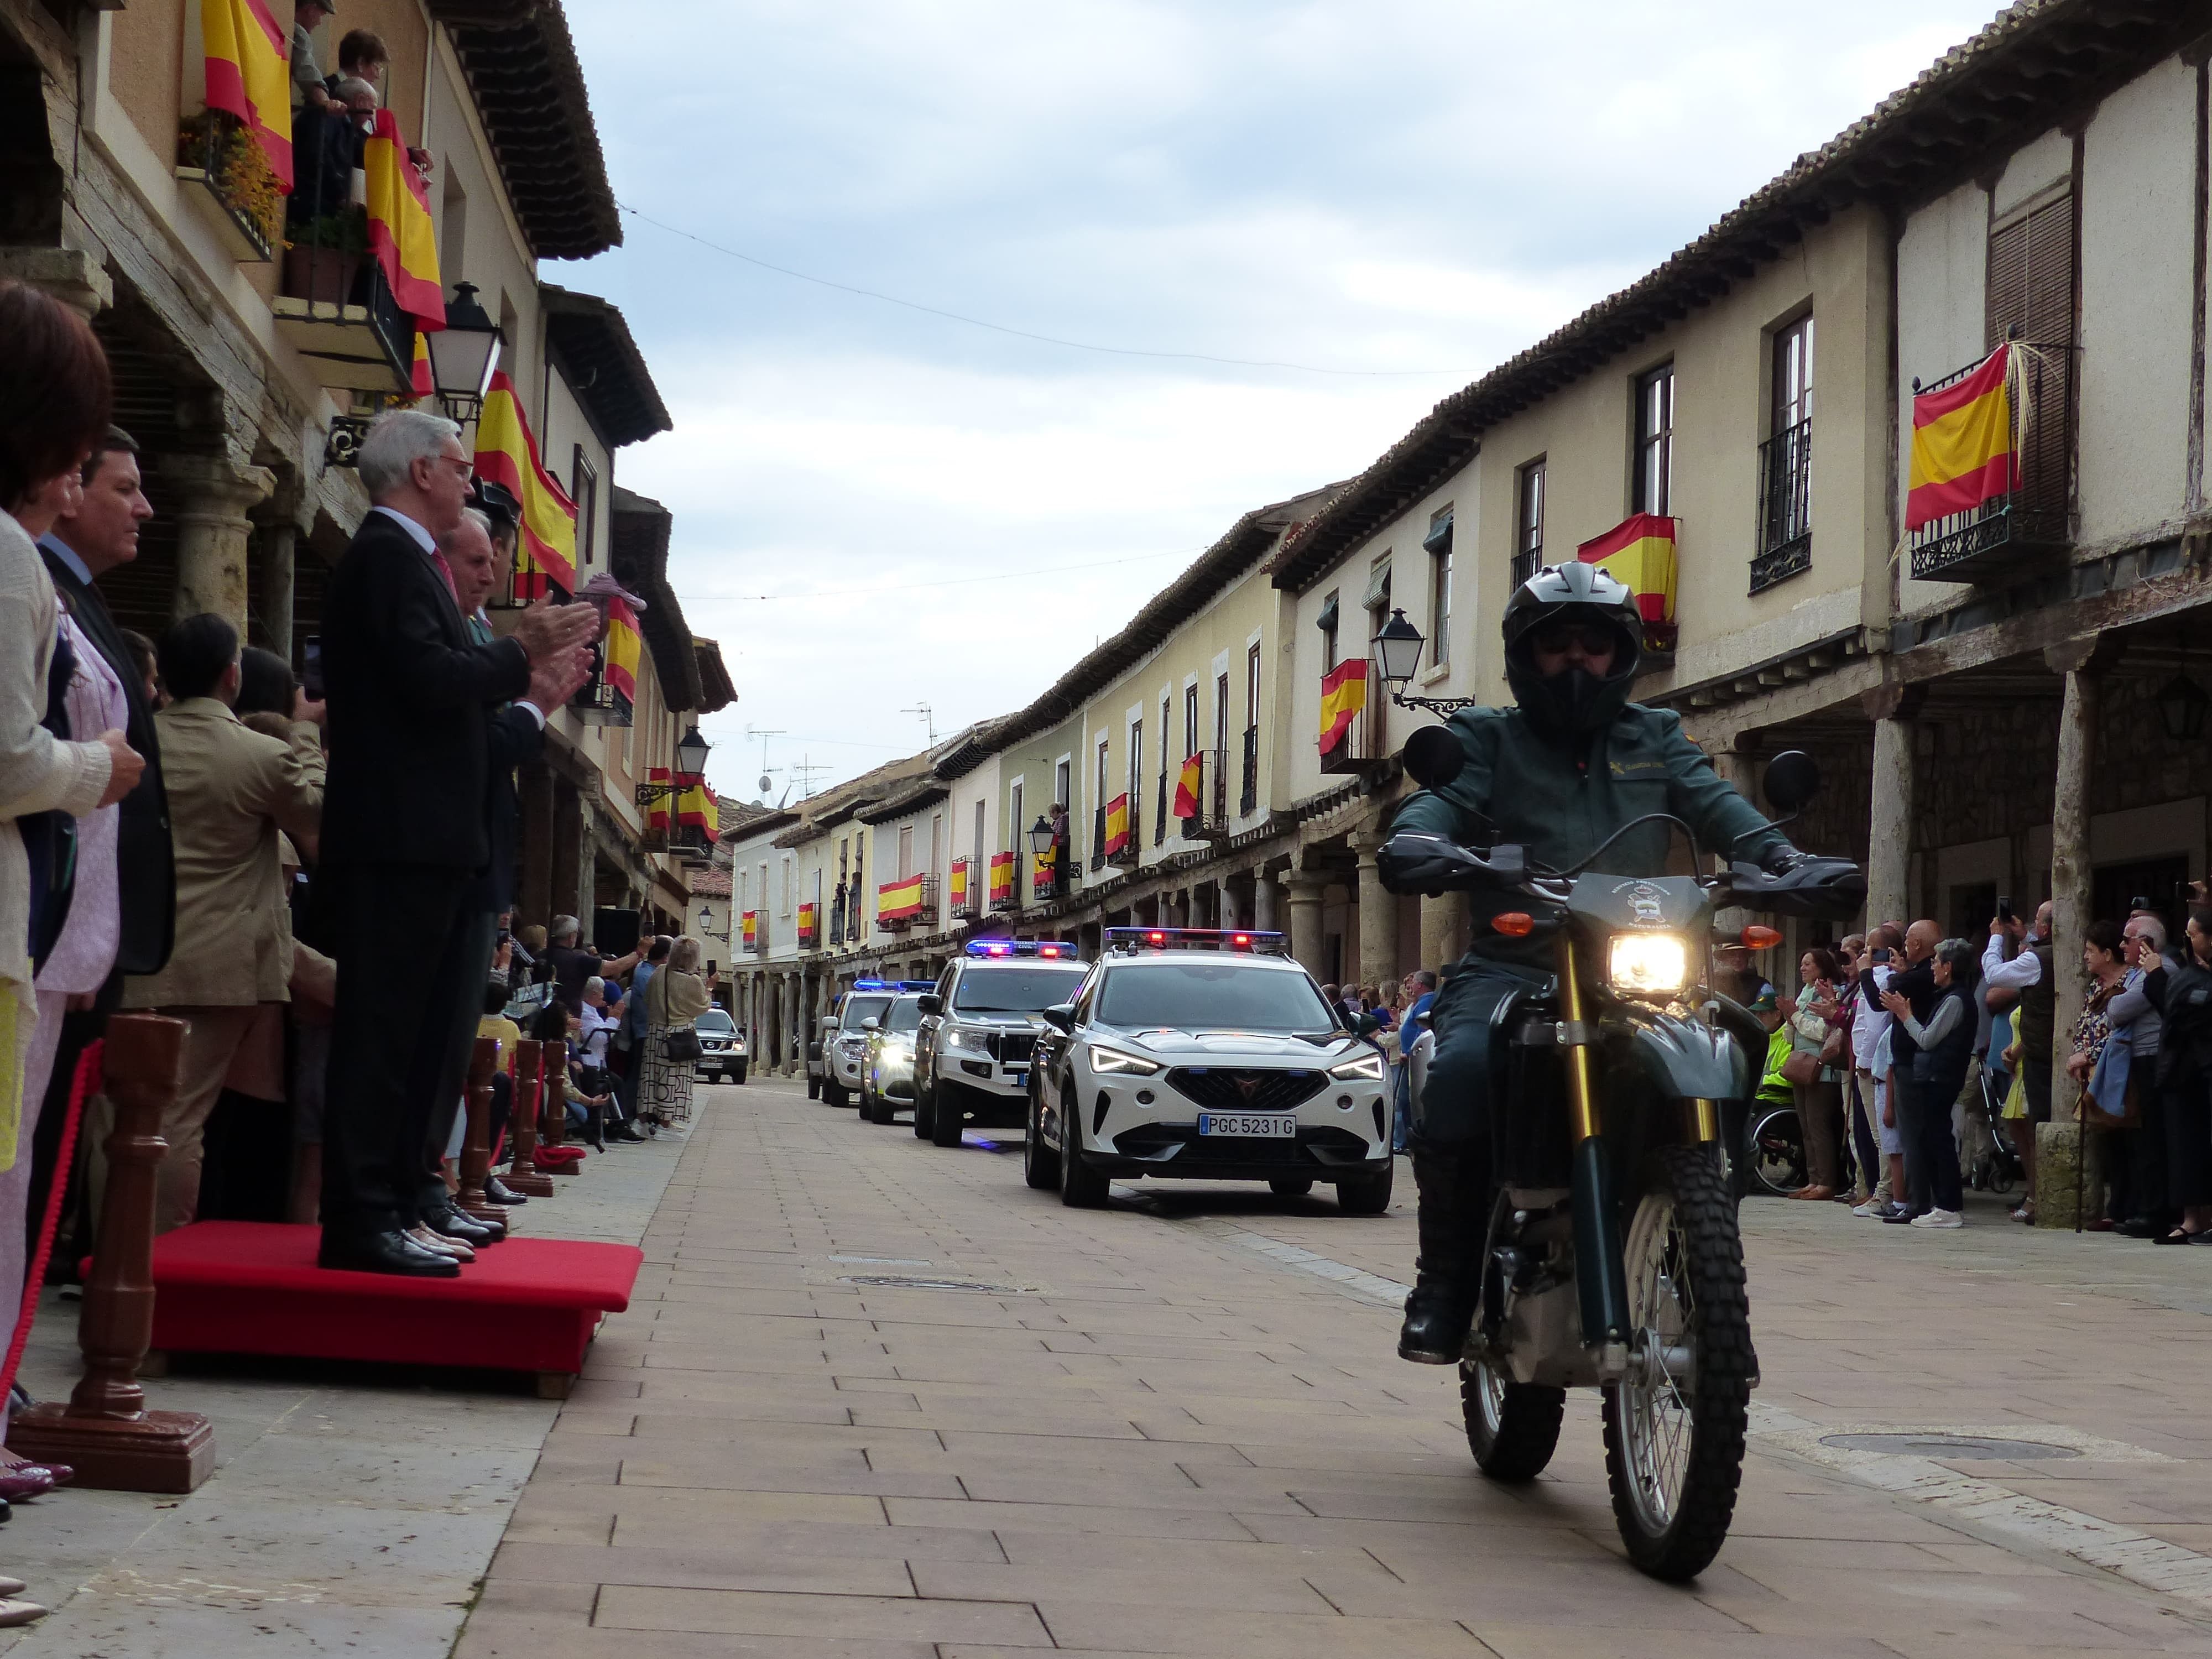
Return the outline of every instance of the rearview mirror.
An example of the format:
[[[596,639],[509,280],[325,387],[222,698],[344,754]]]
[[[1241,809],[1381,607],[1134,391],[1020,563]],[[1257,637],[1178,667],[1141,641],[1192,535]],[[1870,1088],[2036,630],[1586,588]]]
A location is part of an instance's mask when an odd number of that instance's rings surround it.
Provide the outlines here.
[[[879,1028],[880,1022],[878,1018],[874,1017],[867,1017],[862,1022],[862,1030],[866,1031],[874,1031]]]
[[[1443,725],[1420,726],[1408,738],[1401,752],[1401,762],[1406,772],[1425,788],[1438,789],[1454,781],[1463,770],[1468,758],[1463,744],[1456,733]]]
[[[1821,782],[1819,763],[1806,751],[1792,750],[1778,754],[1766,763],[1760,786],[1769,803],[1784,816],[1797,813],[1817,795]]]
[[[1074,1014],[1074,1006],[1072,1002],[1048,1006],[1040,1011],[1040,1016],[1049,1024],[1065,1032],[1072,1030]]]
[[[938,1016],[943,1012],[942,999],[933,992],[919,994],[916,1000],[919,1012],[924,1016]]]

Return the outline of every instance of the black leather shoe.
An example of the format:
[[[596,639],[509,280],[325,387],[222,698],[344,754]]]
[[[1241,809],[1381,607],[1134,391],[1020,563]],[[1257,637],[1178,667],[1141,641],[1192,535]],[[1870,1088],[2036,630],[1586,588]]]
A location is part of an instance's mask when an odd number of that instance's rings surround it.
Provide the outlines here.
[[[447,1237],[459,1239],[474,1247],[497,1242],[505,1237],[505,1228],[488,1224],[448,1206],[433,1209],[425,1209],[421,1215],[422,1223],[434,1232]]]
[[[485,1183],[486,1196],[489,1202],[503,1206],[514,1206],[527,1203],[526,1196],[510,1188],[495,1176],[488,1176]]]
[[[613,1124],[606,1129],[605,1137],[607,1141],[642,1144],[647,1138],[639,1133],[629,1122]]]
[[[452,1258],[417,1247],[397,1229],[367,1235],[336,1236],[325,1231],[318,1254],[318,1265],[326,1268],[408,1276],[452,1278],[459,1275],[459,1264]]]
[[[1431,1285],[1418,1288],[1408,1296],[1398,1348],[1400,1358],[1415,1363],[1441,1365],[1456,1364],[1461,1361],[1471,1326],[1471,1315],[1453,1294]]]

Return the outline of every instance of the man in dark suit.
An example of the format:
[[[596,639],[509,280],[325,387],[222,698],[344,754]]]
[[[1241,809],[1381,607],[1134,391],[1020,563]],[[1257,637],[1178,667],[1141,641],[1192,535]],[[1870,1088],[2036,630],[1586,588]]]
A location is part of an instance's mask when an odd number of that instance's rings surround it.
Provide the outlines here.
[[[137,558],[139,527],[154,512],[143,494],[136,441],[112,426],[83,465],[81,505],[62,513],[39,547],[51,578],[76,621],[121,682],[129,708],[126,736],[146,764],[137,786],[121,800],[117,853],[120,924],[118,957],[113,970],[89,1007],[66,1013],[52,1075],[33,1139],[33,1166],[26,1226],[35,1243],[53,1179],[75,1073],[83,1049],[101,1035],[108,1016],[118,1004],[125,975],[156,974],[170,959],[174,925],[174,878],[170,825],[157,737],[139,665],[95,585],[99,578]],[[63,1259],[74,1262],[81,1254],[64,1243]]]
[[[422,1237],[489,1243],[490,1234],[422,1188],[418,1173],[440,1101],[454,1009],[481,1003],[483,965],[472,957],[466,898],[492,854],[486,811],[492,713],[501,703],[533,696],[541,708],[557,706],[599,625],[590,606],[540,605],[522,614],[510,636],[483,646],[471,641],[438,539],[460,525],[471,468],[452,423],[416,410],[381,416],[361,448],[358,470],[374,505],[334,573],[326,597],[323,650],[331,754],[321,850],[338,978],[325,1112],[322,1265],[421,1276],[452,1276],[457,1257]]]

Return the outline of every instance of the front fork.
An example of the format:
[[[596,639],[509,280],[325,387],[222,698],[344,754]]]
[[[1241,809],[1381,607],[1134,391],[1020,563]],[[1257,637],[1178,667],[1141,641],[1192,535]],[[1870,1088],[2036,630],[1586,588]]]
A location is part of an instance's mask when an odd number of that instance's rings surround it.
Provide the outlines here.
[[[1593,1071],[1595,1029],[1588,1020],[1577,945],[1571,932],[1563,941],[1561,1042],[1567,1047],[1567,1103],[1572,1141],[1571,1170],[1578,1302],[1582,1339],[1586,1346],[1626,1343],[1631,1326],[1621,1239]],[[1698,1097],[1687,1102],[1689,1134],[1699,1144],[1711,1145],[1720,1139],[1720,1115],[1717,1101]]]

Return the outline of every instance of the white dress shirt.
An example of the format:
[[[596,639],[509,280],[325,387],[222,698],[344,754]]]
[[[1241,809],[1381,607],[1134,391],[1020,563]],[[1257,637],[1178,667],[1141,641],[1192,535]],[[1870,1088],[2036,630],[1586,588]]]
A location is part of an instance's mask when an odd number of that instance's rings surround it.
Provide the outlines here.
[[[1982,978],[1986,986],[2014,990],[2036,986],[2040,981],[2040,960],[2025,944],[2018,954],[2008,962],[2003,956],[2005,935],[1993,933],[1990,937],[1982,958]],[[2042,943],[2031,938],[2027,943]]]

